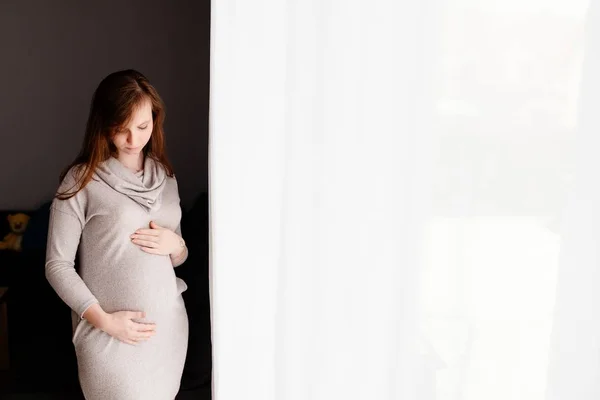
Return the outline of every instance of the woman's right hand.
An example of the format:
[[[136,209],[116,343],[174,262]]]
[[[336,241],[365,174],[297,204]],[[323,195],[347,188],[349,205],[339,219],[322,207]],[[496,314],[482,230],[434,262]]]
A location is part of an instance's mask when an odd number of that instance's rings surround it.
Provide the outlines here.
[[[120,311],[108,314],[107,315],[106,321],[102,329],[103,331],[123,342],[131,345],[135,345],[142,341],[150,339],[156,332],[156,324],[152,323],[141,323],[133,321],[133,319],[141,319],[145,317],[145,312]]]
[[[97,302],[88,308],[83,314],[82,317],[95,327],[105,332],[123,342],[128,344],[135,345],[140,342],[148,339],[155,335],[156,324],[152,323],[139,323],[132,320],[145,318],[145,312],[122,311],[111,313],[106,313]]]

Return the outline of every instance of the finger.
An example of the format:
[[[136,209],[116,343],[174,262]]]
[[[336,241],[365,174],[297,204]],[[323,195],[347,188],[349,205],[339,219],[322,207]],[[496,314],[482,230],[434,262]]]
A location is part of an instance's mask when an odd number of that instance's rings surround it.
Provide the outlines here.
[[[132,312],[128,312],[127,317],[130,319],[141,319],[145,318],[146,315],[145,312],[141,311],[136,312],[134,311],[130,311]]]
[[[140,249],[148,253],[158,255],[162,255],[161,251],[155,248],[144,247],[140,247]]]
[[[130,236],[132,239],[145,240],[145,241],[158,242],[159,238],[159,236],[134,234]]]
[[[147,333],[141,333],[136,336],[136,340],[140,341],[141,340],[147,340],[154,336],[154,333],[149,332]]]
[[[162,227],[157,224],[153,221],[151,221],[149,226],[151,227],[149,228],[156,229],[162,229]]]
[[[159,244],[156,242],[144,240],[136,239],[132,239],[132,242],[138,245],[151,248],[155,248],[158,247]]]
[[[125,342],[124,343],[135,346],[138,343],[134,341],[129,339],[125,339],[121,341]]]
[[[154,330],[138,330],[140,331],[136,331],[133,335],[137,337],[148,337],[152,336],[156,334],[156,331]]]
[[[134,234],[139,234],[153,236],[158,236],[162,233],[158,230],[150,229],[139,229],[135,231]]]
[[[155,331],[156,329],[156,324],[146,323],[136,323],[134,327],[134,330],[138,332]]]

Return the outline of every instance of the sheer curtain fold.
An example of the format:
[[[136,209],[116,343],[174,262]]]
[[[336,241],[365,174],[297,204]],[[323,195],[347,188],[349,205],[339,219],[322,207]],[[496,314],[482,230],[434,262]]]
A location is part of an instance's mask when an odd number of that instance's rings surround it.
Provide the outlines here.
[[[569,193],[564,211],[561,216],[562,234],[560,260],[549,362],[548,391],[548,400],[571,398],[591,399],[600,397],[600,291],[597,286],[600,281],[600,187],[598,182],[600,138],[597,131],[600,126],[600,115],[598,111],[600,87],[600,31],[598,23],[600,19],[600,3],[591,3],[587,14],[585,57],[582,70],[581,89],[579,98],[578,127],[576,131],[575,154],[572,189]]]

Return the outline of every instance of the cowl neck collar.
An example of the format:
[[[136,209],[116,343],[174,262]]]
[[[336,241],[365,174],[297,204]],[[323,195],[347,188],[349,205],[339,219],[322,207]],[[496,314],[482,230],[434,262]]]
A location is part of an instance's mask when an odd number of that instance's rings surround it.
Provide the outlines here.
[[[105,183],[118,192],[127,196],[136,202],[147,211],[154,211],[160,208],[162,198],[161,194],[165,186],[167,177],[166,172],[162,165],[150,157],[146,157],[144,162],[143,173],[135,173],[126,167],[118,160],[114,156],[99,164],[95,172],[98,178]]]

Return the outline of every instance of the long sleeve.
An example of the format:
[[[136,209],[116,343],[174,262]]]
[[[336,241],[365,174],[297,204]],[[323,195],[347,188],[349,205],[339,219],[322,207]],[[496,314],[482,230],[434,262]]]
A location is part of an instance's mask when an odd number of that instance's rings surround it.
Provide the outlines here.
[[[50,215],[45,268],[45,275],[50,284],[63,301],[82,318],[85,311],[93,304],[98,302],[75,269],[74,263],[84,224],[82,201],[85,194],[81,192],[67,201],[55,199],[50,210]],[[65,182],[61,187],[65,188]]]
[[[173,267],[177,267],[181,265],[187,260],[188,256],[188,250],[187,245],[184,250],[184,254],[181,256],[176,260],[172,259],[172,263]],[[175,177],[174,178],[174,192],[177,197],[178,204],[180,201],[179,196],[178,183]],[[179,223],[176,228],[174,232],[181,237],[183,237],[181,231],[181,223]]]

